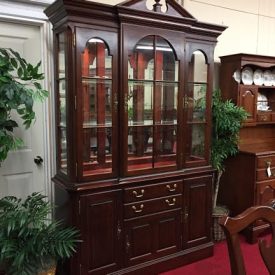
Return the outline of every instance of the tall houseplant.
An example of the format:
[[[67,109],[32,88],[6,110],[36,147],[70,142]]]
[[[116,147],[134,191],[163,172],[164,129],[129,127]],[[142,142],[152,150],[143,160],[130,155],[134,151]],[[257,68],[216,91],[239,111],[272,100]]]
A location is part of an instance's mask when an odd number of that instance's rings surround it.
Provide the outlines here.
[[[52,209],[51,203],[47,201],[45,196],[39,193],[34,193],[23,200],[17,197],[9,196],[0,199],[0,267],[9,275],[36,275],[57,260],[70,257],[75,250],[78,240],[79,234],[77,230],[71,227],[63,227],[60,221],[53,221],[49,220],[48,216]]]
[[[212,165],[217,171],[214,183],[213,208],[213,212],[215,213],[219,211],[219,207],[217,207],[217,199],[219,190],[220,182],[221,177],[225,168],[225,160],[229,157],[235,155],[238,151],[238,145],[239,133],[242,123],[247,117],[247,112],[241,107],[237,106],[229,100],[224,100],[222,99],[220,90],[215,90],[213,94],[212,109],[212,123],[213,131],[212,138],[211,159]]]
[[[6,159],[9,151],[16,149],[22,145],[23,141],[14,135],[14,128],[18,127],[18,122],[13,117],[13,112],[17,112],[27,130],[35,118],[35,113],[33,109],[34,101],[37,100],[42,100],[49,95],[47,91],[43,89],[39,81],[43,79],[44,75],[39,72],[41,62],[35,65],[30,64],[15,51],[11,49],[0,48],[0,163]]]

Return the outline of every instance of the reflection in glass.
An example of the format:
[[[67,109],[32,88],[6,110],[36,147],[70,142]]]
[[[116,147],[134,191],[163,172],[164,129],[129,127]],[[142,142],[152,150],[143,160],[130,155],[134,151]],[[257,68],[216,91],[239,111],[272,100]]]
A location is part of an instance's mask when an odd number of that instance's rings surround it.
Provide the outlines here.
[[[157,137],[158,135],[156,146],[155,162],[155,167],[159,167],[172,165],[176,165],[176,156],[177,148],[176,143],[177,131],[177,127],[175,126],[165,126],[163,127],[156,127],[155,129]]]
[[[126,102],[128,113],[128,170],[136,170],[150,168],[164,167],[176,165],[176,156],[175,158],[176,146],[175,137],[177,126],[178,85],[178,63],[173,49],[169,43],[164,39],[158,36],[147,36],[138,42],[132,55],[129,56],[128,63],[128,92]]]
[[[128,124],[133,125],[152,125],[153,123],[153,82],[135,81],[129,81],[128,84]]]
[[[108,48],[104,41],[98,38],[91,38],[88,41],[82,55],[82,80],[83,114],[83,169],[84,174],[88,175],[104,173],[108,173],[112,171],[112,153],[111,148],[112,130],[113,132],[112,123],[112,58],[109,54]]]
[[[154,36],[147,36],[147,37],[143,39],[137,44],[135,52],[131,55],[129,56],[128,63],[128,79],[147,80],[153,80],[154,78]]]
[[[155,113],[155,124],[176,124],[177,122],[177,115],[178,93],[178,83],[170,82],[172,83],[166,82],[157,82],[155,88],[156,94],[155,92],[156,103],[156,107],[157,109]]]
[[[58,109],[57,113],[58,119],[57,129],[58,147],[58,167],[63,173],[67,174],[67,120],[66,99],[67,95],[66,86],[65,63],[65,33],[59,33],[57,37],[58,45],[58,53],[57,58],[58,58],[57,62],[58,66],[57,70],[58,72],[58,78],[57,82],[58,88],[58,96],[59,100],[57,105]]]
[[[88,125],[99,125],[98,117],[100,108],[105,109],[105,116],[100,120],[102,124],[101,125],[112,125],[112,116],[111,118],[112,110],[112,104],[111,100],[112,88],[112,84],[111,80],[93,79],[87,79],[83,78],[82,83],[83,90],[85,89],[85,99],[90,105],[88,110],[88,108],[84,110],[84,128]],[[102,108],[102,106],[98,106],[98,97],[104,97],[105,108]],[[84,102],[85,105],[88,104]],[[97,93],[101,93],[100,95]]]
[[[206,60],[204,55],[202,52],[197,50],[197,51],[194,52],[192,56],[190,69],[189,72],[189,81],[192,82],[200,82],[207,83],[208,71],[208,65],[206,64]]]
[[[156,80],[177,81],[178,81],[178,61],[176,61],[176,58],[172,48],[166,40],[160,37],[156,37]]]
[[[83,128],[83,140],[84,148],[83,152],[84,168],[84,175],[90,175],[104,173],[110,173],[112,170],[111,163],[112,142],[111,135],[112,127],[97,127],[95,128]]]
[[[189,124],[188,130],[189,136],[190,134],[189,140],[188,138],[189,142],[187,145],[188,151],[187,157],[187,161],[191,161],[204,159],[205,157],[205,124]]]
[[[65,35],[64,33],[60,33],[58,36],[58,78],[64,78],[65,76]]]
[[[189,83],[187,93],[187,98],[185,98],[185,99],[187,103],[186,105],[188,109],[187,108],[188,116],[188,121],[205,121],[206,113],[205,115],[206,109],[206,84],[197,84]]]

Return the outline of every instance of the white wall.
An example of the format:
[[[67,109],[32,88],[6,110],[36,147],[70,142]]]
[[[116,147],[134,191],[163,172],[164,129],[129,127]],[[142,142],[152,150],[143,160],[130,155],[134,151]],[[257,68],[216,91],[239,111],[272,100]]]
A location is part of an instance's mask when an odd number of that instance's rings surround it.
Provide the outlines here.
[[[202,21],[229,26],[219,38],[215,53],[215,58],[217,61],[219,56],[235,53],[249,53],[267,55],[275,55],[275,0],[190,0],[184,0],[184,7],[196,18]]]

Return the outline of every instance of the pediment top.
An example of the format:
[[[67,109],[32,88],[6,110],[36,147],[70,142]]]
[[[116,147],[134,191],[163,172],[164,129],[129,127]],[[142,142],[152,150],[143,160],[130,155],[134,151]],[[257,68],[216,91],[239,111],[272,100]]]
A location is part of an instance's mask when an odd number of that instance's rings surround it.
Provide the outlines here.
[[[174,0],[127,0],[117,5],[119,7],[125,7],[131,9],[143,11],[149,11],[171,16],[188,18],[191,19],[196,19],[188,12],[178,3]]]

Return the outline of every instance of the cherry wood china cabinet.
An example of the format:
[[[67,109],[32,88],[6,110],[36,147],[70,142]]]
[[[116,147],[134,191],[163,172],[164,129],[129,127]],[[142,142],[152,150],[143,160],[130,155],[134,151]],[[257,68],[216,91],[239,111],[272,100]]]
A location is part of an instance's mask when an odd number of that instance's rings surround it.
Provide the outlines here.
[[[63,218],[67,216],[71,223],[81,230],[82,241],[77,252],[70,262],[70,267],[66,274],[76,275],[99,274],[155,274],[212,255],[213,245],[211,238],[211,202],[213,170],[209,162],[209,150],[211,134],[211,103],[214,59],[213,54],[217,38],[226,27],[199,22],[174,0],[167,0],[165,6],[156,1],[132,0],[113,6],[88,1],[58,0],[48,7],[45,12],[53,24],[55,63],[56,128],[57,173],[54,178],[56,202],[59,206],[56,215]]]
[[[221,57],[220,84],[221,90],[224,98],[231,99],[239,106],[241,106],[248,112],[248,116],[240,132],[239,148],[240,150],[238,155],[229,159],[226,164],[225,172],[221,180],[221,185],[219,201],[229,207],[232,215],[234,216],[240,213],[250,206],[266,204],[271,199],[275,199],[275,109],[275,57],[246,54],[235,54]],[[256,222],[245,231],[248,242],[255,242],[258,235],[270,226],[262,222]]]

